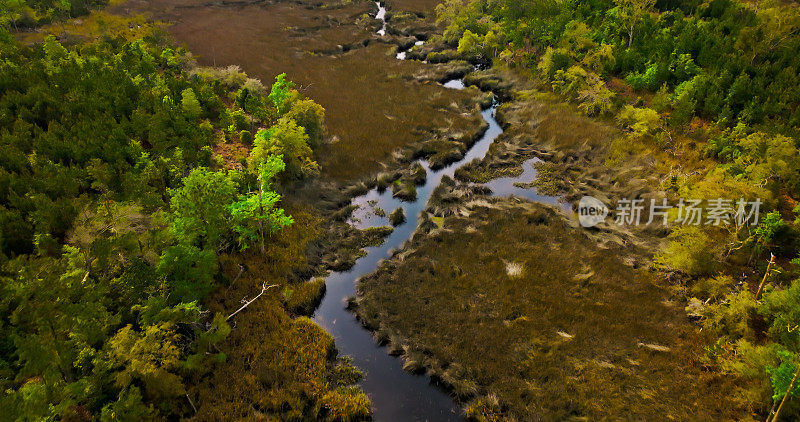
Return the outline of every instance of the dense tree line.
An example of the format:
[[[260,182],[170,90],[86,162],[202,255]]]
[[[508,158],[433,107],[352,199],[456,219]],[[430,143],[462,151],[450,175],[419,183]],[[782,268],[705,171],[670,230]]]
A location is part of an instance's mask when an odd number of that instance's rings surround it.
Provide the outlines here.
[[[439,21],[445,28],[443,39],[464,58],[510,66],[530,73],[545,88],[561,94],[588,115],[613,116],[627,134],[612,143],[612,150],[625,155],[649,150],[661,152],[676,170],[662,185],[667,195],[686,198],[760,198],[765,201],[758,226],[736,225],[730,228],[681,226],[673,229],[669,246],[656,257],[657,264],[682,276],[691,314],[719,337],[708,350],[707,363],[721,372],[735,374],[747,381],[734,401],[755,412],[797,418],[800,413],[800,385],[800,278],[800,231],[798,223],[800,216],[800,156],[798,140],[800,114],[800,8],[796,3],[773,1],[742,2],[734,0],[539,0],[523,2],[511,0],[447,0],[437,8]],[[696,148],[713,164],[690,168],[676,156]]]
[[[662,89],[669,93],[673,118],[684,122],[696,114],[727,125],[777,122],[789,127],[800,125],[798,69],[800,61],[796,53],[800,47],[800,14],[797,6],[763,1],[751,6],[732,0],[695,1],[599,0],[585,2],[546,0],[527,2],[492,0],[473,1],[464,7],[461,0],[449,0],[438,8],[440,20],[446,24],[445,40],[458,46],[462,53],[500,58],[530,68],[542,67],[549,80],[556,84],[581,84],[581,90],[592,90],[592,78],[606,79],[612,76],[623,78],[636,89],[655,92]]]
[[[36,27],[50,23],[88,14],[92,8],[109,3],[107,0],[0,0],[0,9],[3,13],[3,17],[13,29],[18,30]]]
[[[282,74],[270,90],[236,70],[192,68],[187,52],[164,47],[158,38],[130,42],[114,39],[66,47],[51,37],[34,46],[18,45],[0,25],[0,357],[0,407],[10,420],[88,418],[137,420],[188,414],[194,405],[187,399],[184,378],[227,357],[216,347],[231,331],[224,313],[209,314],[202,302],[216,286],[230,282],[220,270],[220,255],[256,247],[263,253],[271,235],[294,222],[279,206],[281,198],[272,185],[314,175],[317,169],[312,149],[322,138],[324,109],[312,101],[302,98]],[[218,143],[255,142],[254,153],[232,167],[213,151]]]

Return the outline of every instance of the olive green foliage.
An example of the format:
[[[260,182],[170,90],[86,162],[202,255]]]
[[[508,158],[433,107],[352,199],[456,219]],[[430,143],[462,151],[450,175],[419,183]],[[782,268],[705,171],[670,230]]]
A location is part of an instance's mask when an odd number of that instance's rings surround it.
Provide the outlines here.
[[[336,359],[333,338],[309,319],[297,316],[310,314],[323,293],[325,284],[323,279],[290,281],[294,270],[308,271],[306,251],[313,239],[322,234],[318,227],[320,220],[305,211],[293,207],[292,214],[296,223],[271,235],[266,245],[266,255],[252,247],[242,254],[220,256],[224,275],[233,280],[241,271],[237,264],[240,256],[245,258],[248,268],[235,283],[212,294],[213,309],[238,309],[243,297],[253,297],[264,281],[277,285],[233,319],[229,336],[210,351],[216,355],[224,354],[224,363],[206,364],[202,371],[191,377],[195,382],[188,393],[198,407],[197,418],[201,420],[229,420],[233,414],[245,419],[255,419],[266,416],[279,420],[318,420],[322,421],[365,420],[370,416],[369,400],[353,383],[360,379],[360,373],[344,359]]]
[[[493,57],[505,47],[505,41],[498,27],[494,30],[490,30],[484,35],[479,35],[467,29],[463,34],[458,42],[457,51],[459,54],[467,58],[473,58],[484,59]]]
[[[35,235],[63,239],[83,206],[84,197],[100,194],[121,202],[134,198],[148,211],[162,205],[168,189],[177,187],[190,164],[205,164],[213,138],[210,126],[198,120],[198,115],[186,114],[174,100],[193,83],[159,60],[160,54],[142,42],[126,44],[113,42],[83,46],[81,50],[68,51],[51,37],[43,45],[28,49],[16,49],[0,66],[3,87],[0,99],[3,153],[0,157],[0,219],[2,223],[2,253],[11,256],[33,252]],[[198,101],[213,107],[219,107],[219,98],[210,86],[194,89]],[[114,87],[113,93],[95,87]]]
[[[449,0],[437,7],[438,19],[445,27],[444,39],[466,52],[486,43],[484,37],[502,40],[502,44],[493,49],[494,57],[512,57],[512,64],[535,68],[542,58],[545,80],[551,80],[557,69],[566,71],[574,64],[602,76],[613,75],[623,78],[637,89],[655,91],[665,85],[674,90],[673,107],[686,118],[697,115],[732,125],[739,120],[751,125],[780,119],[786,128],[800,124],[799,76],[800,58],[794,53],[800,45],[800,16],[797,5],[763,0],[752,6],[731,0],[656,2],[652,0],[625,0],[583,3],[570,0],[539,0],[523,3],[507,0],[493,2]]]
[[[16,30],[35,27],[55,21],[59,21],[88,14],[91,8],[107,4],[107,0],[0,0],[0,9],[3,13],[0,17],[0,24],[9,25]]]
[[[259,168],[271,156],[277,155],[282,156],[286,165],[286,171],[289,176],[300,178],[306,177],[316,174],[319,169],[317,164],[313,159],[313,152],[309,144],[309,138],[303,127],[299,126],[296,121],[284,116],[274,125],[268,129],[259,131],[255,139],[254,147],[250,159],[250,163],[253,168]]]
[[[254,138],[251,132],[247,130],[242,130],[239,135],[239,142],[243,144],[248,146],[253,144]]]
[[[237,189],[235,182],[225,173],[212,171],[206,168],[200,167],[192,170],[182,181],[183,186],[170,191],[170,208],[174,216],[172,227],[173,233],[181,243],[206,245],[214,249],[222,248],[230,223],[227,206],[235,200]]]
[[[201,106],[196,97],[194,91],[190,88],[185,88],[181,93],[181,105],[182,109],[186,115],[190,118],[196,118],[200,116],[203,111]]]
[[[157,271],[168,280],[170,291],[169,295],[171,303],[188,302],[200,300],[206,296],[213,286],[213,276],[216,271],[216,256],[213,251],[201,249],[193,245],[179,244],[166,248],[160,258],[157,265]]]
[[[656,133],[662,126],[661,118],[656,111],[648,108],[638,108],[628,105],[626,105],[617,116],[618,122],[630,130],[633,135],[638,136],[650,135]]]
[[[307,99],[293,101],[289,110],[284,117],[294,120],[296,124],[302,127],[308,136],[308,144],[315,149],[321,145],[325,133],[324,118],[324,108],[312,100]]]
[[[656,0],[614,0],[615,6],[614,11],[620,23],[628,34],[628,49],[632,44],[636,26],[645,15],[654,11]]]
[[[657,257],[657,261],[693,276],[712,275],[719,267],[722,255],[724,251],[718,241],[699,226],[689,225],[677,228],[670,235],[671,241],[664,252]]]

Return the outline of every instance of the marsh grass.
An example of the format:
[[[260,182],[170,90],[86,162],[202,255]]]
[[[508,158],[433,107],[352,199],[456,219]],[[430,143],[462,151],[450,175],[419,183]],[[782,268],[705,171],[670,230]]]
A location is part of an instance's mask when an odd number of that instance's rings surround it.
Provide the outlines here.
[[[406,221],[406,217],[404,211],[402,207],[398,207],[398,208],[391,212],[389,216],[390,221],[393,226],[397,226],[401,224]]]
[[[584,179],[584,173],[596,177],[601,177],[609,171],[603,164],[613,141],[622,135],[617,128],[602,121],[586,117],[569,105],[560,103],[551,95],[536,91],[525,77],[507,69],[500,68],[470,74],[464,81],[486,89],[496,90],[509,99],[497,109],[496,118],[505,130],[490,147],[485,157],[465,165],[456,172],[456,178],[463,181],[483,183],[496,178],[517,176],[522,173],[521,164],[529,158],[538,157],[547,164],[539,163],[539,170],[544,170],[542,179],[550,182],[547,191],[551,193],[569,192],[570,186],[566,185],[567,180]]]
[[[476,90],[449,90],[432,81],[417,81],[413,76],[427,65],[412,60],[400,61],[394,58],[395,46],[381,42],[371,27],[359,24],[357,17],[371,12],[375,5],[370,1],[339,2],[279,2],[253,5],[197,6],[186,0],[177,3],[161,0],[150,3],[146,9],[157,18],[174,22],[167,30],[197,56],[200,64],[206,66],[240,65],[247,74],[269,84],[277,74],[285,72],[290,79],[296,82],[303,94],[325,107],[329,142],[318,151],[317,160],[322,167],[323,175],[339,182],[358,180],[375,174],[396,150],[434,138],[438,133],[467,132],[481,121],[475,108]],[[421,7],[430,7],[430,1],[419,1]],[[337,3],[336,8],[319,6]]]
[[[287,210],[295,219],[295,223],[270,239],[267,253],[263,255],[255,251],[222,257],[220,263],[229,286],[220,286],[207,303],[209,311],[227,314],[241,306],[241,298],[252,298],[263,283],[278,285],[229,321],[233,328],[229,337],[219,345],[219,351],[226,355],[226,361],[214,364],[192,381],[189,394],[198,409],[196,420],[223,420],[273,418],[288,420],[363,420],[369,418],[371,412],[368,398],[353,384],[360,379],[360,373],[345,359],[337,359],[333,338],[304,315],[310,314],[324,293],[324,280],[305,281],[295,278],[296,274],[310,271],[306,256],[308,246],[321,237],[320,219],[305,209],[290,206]],[[238,279],[239,264],[246,265],[247,269]]]
[[[509,201],[485,200],[469,208],[470,217],[436,217],[438,229],[425,236],[417,236],[409,249],[360,282],[357,312],[364,322],[395,344],[390,348],[403,350],[409,371],[422,368],[451,387],[453,396],[468,402],[467,417],[511,417],[521,420],[560,420],[582,417],[591,419],[618,418],[641,420],[705,420],[743,416],[726,399],[731,390],[728,381],[698,368],[705,340],[689,323],[680,307],[664,305],[671,291],[657,282],[652,273],[627,266],[621,258],[629,252],[621,248],[604,249],[578,229],[574,229],[556,212],[539,205],[516,205]]]
[[[413,12],[418,16],[420,15],[427,16],[431,18],[435,18],[434,9],[441,1],[439,0],[386,0],[385,2],[390,11]]]

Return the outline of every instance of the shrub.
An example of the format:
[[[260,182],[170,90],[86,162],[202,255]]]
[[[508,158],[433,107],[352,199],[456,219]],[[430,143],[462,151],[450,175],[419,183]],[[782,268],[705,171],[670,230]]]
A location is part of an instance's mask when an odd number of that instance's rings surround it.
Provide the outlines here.
[[[299,100],[294,101],[285,116],[293,120],[304,129],[308,137],[308,143],[312,148],[316,148],[321,145],[324,133],[324,119],[325,111],[322,106],[310,99]]]
[[[735,293],[728,294],[720,304],[714,304],[707,306],[703,313],[705,317],[704,326],[720,335],[729,336],[736,339],[743,338],[749,340],[754,340],[755,334],[750,324],[756,308],[756,302],[752,293],[746,289]]]
[[[389,216],[390,221],[393,226],[397,226],[403,223],[406,219],[404,211],[402,207],[399,207],[393,211]]]
[[[247,130],[242,130],[239,135],[239,142],[245,145],[252,145],[254,138],[251,132]]]
[[[231,122],[231,132],[239,131],[250,127],[250,123],[247,115],[241,110],[238,109],[229,113],[229,117]]]
[[[719,299],[725,296],[735,284],[735,283],[732,277],[724,275],[708,278],[703,278],[699,280],[692,286],[691,291],[693,295],[705,299]]]
[[[282,156],[286,166],[286,172],[293,177],[308,177],[317,172],[319,168],[316,162],[312,158],[313,153],[308,144],[309,138],[302,127],[298,126],[295,121],[284,117],[280,119],[277,124],[266,130],[259,131],[255,138],[255,147],[251,154],[251,164],[255,169],[271,155]]]
[[[206,81],[219,81],[229,89],[235,89],[239,87],[247,81],[247,76],[241,71],[240,67],[236,65],[233,65],[226,68],[200,67],[195,68],[190,71],[190,75],[194,76]]]
[[[626,105],[617,116],[617,121],[624,127],[632,131],[632,133],[638,136],[651,135],[655,133],[662,125],[661,119],[658,113],[654,110],[647,108],[637,108],[630,105]]]
[[[548,47],[538,64],[537,68],[544,78],[549,81],[553,79],[557,71],[567,69],[571,61],[569,56],[565,50],[561,49],[553,49],[552,47]]]
[[[656,261],[664,265],[692,276],[709,275],[714,273],[718,268],[722,247],[719,242],[700,226],[689,225],[677,227],[669,236],[670,242],[664,251],[656,256]]]
[[[659,67],[657,63],[649,64],[644,73],[631,73],[626,76],[625,80],[636,90],[654,90],[665,81],[659,77]]]

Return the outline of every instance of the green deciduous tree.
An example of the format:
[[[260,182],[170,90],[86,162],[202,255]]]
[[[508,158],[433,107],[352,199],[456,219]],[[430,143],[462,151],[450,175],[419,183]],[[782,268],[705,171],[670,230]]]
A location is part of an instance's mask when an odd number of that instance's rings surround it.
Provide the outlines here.
[[[321,145],[325,130],[324,123],[325,110],[322,106],[310,99],[299,100],[293,101],[289,110],[284,116],[294,121],[303,128],[308,136],[308,143],[312,148],[316,148]]]
[[[270,190],[271,181],[285,166],[280,156],[269,156],[259,166],[257,190],[244,195],[230,206],[232,217],[234,221],[234,230],[238,233],[240,248],[245,249],[257,240],[260,244],[261,252],[265,254],[265,239],[267,235],[283,227],[290,225],[293,221],[291,217],[285,215],[284,210],[276,207],[281,197],[276,193]]]
[[[457,52],[462,55],[477,54],[481,51],[483,47],[482,45],[483,39],[479,36],[468,29],[465,30],[458,43]]]
[[[731,171],[745,175],[752,180],[763,183],[778,180],[786,183],[795,189],[800,188],[800,176],[797,171],[800,167],[800,154],[793,139],[782,135],[768,135],[759,131],[746,137],[737,140],[736,145],[741,153],[734,158]]]
[[[141,332],[135,331],[131,325],[127,325],[120,330],[108,341],[108,365],[113,368],[118,368],[114,375],[114,381],[116,386],[123,389],[131,386],[138,382],[142,384],[146,393],[153,398],[162,399],[183,395],[186,391],[181,378],[176,372],[180,367],[180,350],[178,344],[179,337],[172,322],[161,322],[144,328]]]
[[[628,49],[632,46],[636,26],[644,15],[653,12],[656,0],[613,0],[617,7],[618,18],[626,30],[628,37]]]
[[[798,377],[800,377],[800,367],[796,364],[797,358],[792,353],[780,349],[777,353],[781,360],[781,364],[777,367],[767,366],[767,373],[769,374],[773,390],[773,397],[774,405],[768,416],[767,421],[779,421],[781,413],[787,401],[794,397],[800,396],[800,383],[798,383]]]
[[[200,300],[210,292],[213,284],[213,276],[216,272],[217,264],[215,252],[201,249],[193,245],[179,244],[167,248],[160,257],[157,267],[157,271],[166,281],[169,287],[170,303],[188,302]]]
[[[788,4],[784,6],[777,6],[774,1],[760,0],[756,11],[757,25],[744,27],[735,43],[736,48],[744,51],[750,59],[750,64],[754,64],[758,57],[768,57],[777,50],[790,47],[789,40],[800,33],[800,11],[797,4]]]
[[[283,114],[286,110],[287,101],[291,95],[291,91],[295,84],[291,81],[287,80],[285,72],[276,76],[275,81],[268,96],[279,113]]]
[[[0,308],[9,324],[0,324],[4,347],[13,346],[14,354],[4,355],[15,368],[18,379],[31,381],[18,386],[18,390],[7,390],[21,407],[3,410],[21,412],[17,417],[24,419],[55,418],[69,416],[69,407],[78,402],[85,400],[95,386],[90,379],[93,369],[93,360],[99,353],[98,349],[114,325],[118,323],[118,318],[109,308],[108,285],[88,274],[83,267],[83,261],[75,247],[65,246],[64,257],[24,257],[14,259],[7,264],[5,274],[0,279]]]

